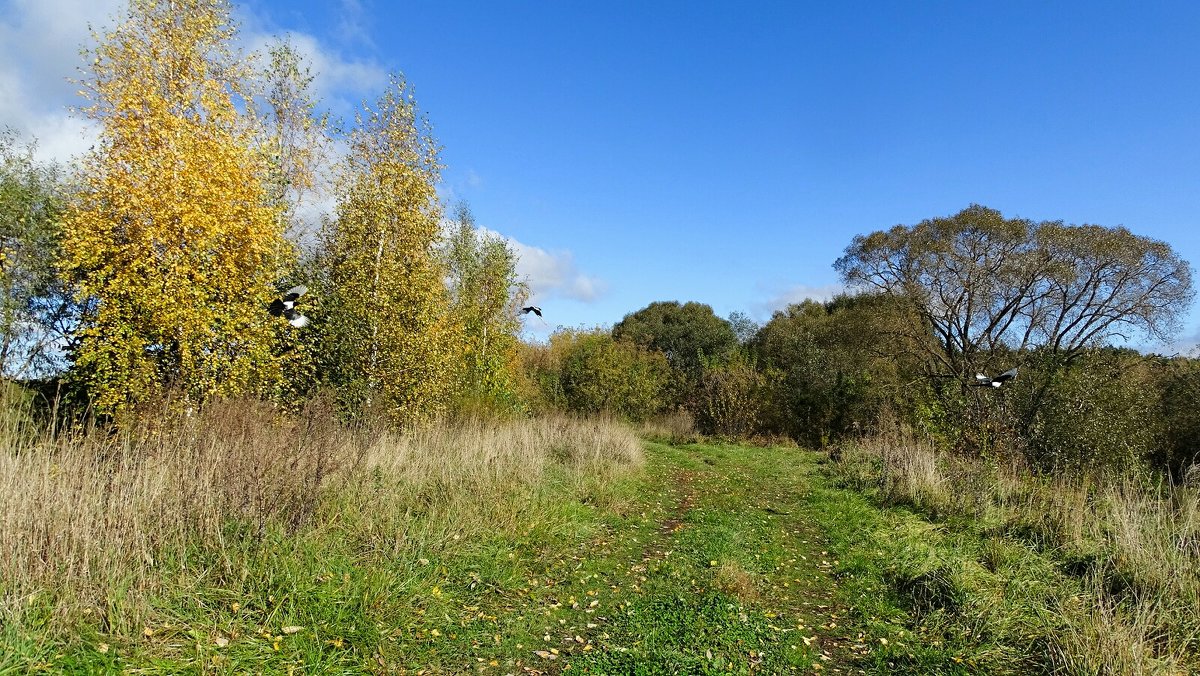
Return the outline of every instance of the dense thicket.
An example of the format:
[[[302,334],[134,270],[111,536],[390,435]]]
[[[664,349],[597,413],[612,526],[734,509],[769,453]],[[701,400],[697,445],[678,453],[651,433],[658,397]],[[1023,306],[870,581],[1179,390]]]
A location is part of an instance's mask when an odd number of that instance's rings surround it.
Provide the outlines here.
[[[1010,456],[1042,471],[1121,473],[1155,467],[1178,477],[1197,460],[1200,438],[1200,366],[1187,357],[1160,358],[1110,346],[1113,341],[1140,336],[1167,338],[1193,297],[1190,267],[1168,245],[1116,228],[1006,218],[996,210],[974,205],[954,215],[856,237],[836,265],[853,291],[826,302],[807,300],[778,311],[762,327],[737,314],[726,322],[700,303],[657,302],[629,315],[612,329],[611,338],[663,356],[669,368],[663,410],[686,410],[702,433],[735,438],[784,435],[816,448],[898,424],[914,429],[946,449],[969,456]],[[576,410],[626,412],[629,406],[594,397],[584,400],[565,397],[566,362],[546,357],[583,343],[576,334],[559,334],[533,370],[544,401]],[[612,373],[628,366],[613,361],[573,362],[569,378],[580,381],[580,363],[605,372],[605,382],[631,382]],[[1018,376],[998,388],[977,380],[1015,368]],[[641,407],[635,417],[653,412]]]
[[[672,370],[665,355],[630,342],[615,340],[606,329],[580,330],[563,329],[551,335],[547,344],[526,346],[523,359],[531,386],[531,398],[539,410],[560,409],[589,414],[608,413],[639,421],[669,409],[672,383]]]

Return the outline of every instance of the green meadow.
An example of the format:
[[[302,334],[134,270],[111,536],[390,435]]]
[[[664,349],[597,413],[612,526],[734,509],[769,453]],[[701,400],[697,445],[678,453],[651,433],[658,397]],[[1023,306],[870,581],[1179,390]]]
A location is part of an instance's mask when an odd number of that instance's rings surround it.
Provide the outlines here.
[[[1053,542],[1013,513],[967,518],[965,490],[901,489],[900,481],[916,482],[865,446],[831,457],[801,448],[645,441],[622,423],[555,418],[394,434],[276,423],[263,430],[243,407],[135,438],[86,439],[5,457],[3,498],[3,619],[0,673],[555,673],[634,674],[753,673],[1059,673],[1182,672],[1197,665],[1188,637],[1196,618],[1159,609],[1158,621],[1176,623],[1156,652],[1131,639],[1153,609],[1133,607],[1155,588],[1163,601],[1196,587],[1164,587],[1129,570],[1125,592],[1112,588],[1124,554],[1101,542]],[[204,441],[215,428],[227,440],[240,428],[245,445]]]

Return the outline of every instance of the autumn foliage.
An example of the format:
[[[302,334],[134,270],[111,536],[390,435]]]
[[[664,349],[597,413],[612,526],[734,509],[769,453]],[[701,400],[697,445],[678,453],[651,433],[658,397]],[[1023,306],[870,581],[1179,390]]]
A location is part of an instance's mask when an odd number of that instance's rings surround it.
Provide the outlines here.
[[[69,378],[92,411],[118,420],[141,405],[166,397],[189,407],[216,396],[250,394],[276,398],[291,408],[321,388],[333,388],[345,414],[375,414],[404,425],[445,412],[460,390],[473,389],[511,400],[518,324],[513,310],[523,288],[515,276],[515,258],[504,240],[476,238],[474,222],[463,222],[449,256],[441,249],[443,208],[436,191],[440,169],[437,144],[404,79],[395,76],[374,106],[365,106],[345,140],[349,151],[331,173],[327,151],[335,140],[311,90],[312,78],[295,48],[285,42],[271,47],[262,73],[253,57],[235,51],[236,32],[226,0],[132,0],[124,21],[98,37],[83,84],[89,103],[81,112],[101,127],[101,139],[79,167],[82,187],[62,218],[60,267],[78,313],[68,344]],[[298,203],[324,187],[322,175],[336,174],[336,213],[318,236],[298,217]],[[300,282],[312,288],[302,302],[315,324],[303,333],[265,310],[280,291]]]
[[[100,39],[86,86],[92,103],[84,112],[103,127],[100,144],[83,161],[84,190],[64,221],[64,266],[88,306],[78,330],[73,373],[86,388],[99,412],[115,413],[166,388],[176,388],[190,399],[252,390],[273,379],[273,318],[263,312],[285,248],[277,212],[267,201],[262,180],[266,167],[237,108],[243,66],[228,49],[232,34],[228,5],[220,0],[155,1],[135,0],[126,21]]]
[[[452,391],[454,360],[461,330],[448,311],[449,298],[443,280],[445,269],[434,254],[442,213],[434,188],[439,175],[438,150],[404,80],[395,77],[375,107],[360,114],[358,129],[351,135],[351,150],[340,186],[337,218],[327,236],[330,288],[328,329],[332,342],[330,373],[346,396],[351,411],[377,409],[400,424],[427,418],[445,409]]]

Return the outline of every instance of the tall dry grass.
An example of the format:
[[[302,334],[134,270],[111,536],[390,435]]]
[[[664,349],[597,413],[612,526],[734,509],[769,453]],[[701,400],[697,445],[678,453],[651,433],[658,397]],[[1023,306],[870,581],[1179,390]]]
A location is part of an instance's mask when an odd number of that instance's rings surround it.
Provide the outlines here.
[[[1039,612],[1058,613],[1049,624],[1066,629],[1055,637],[1053,660],[1069,673],[1166,673],[1200,670],[1200,467],[1193,469],[1183,484],[1152,483],[1143,478],[1100,479],[1072,476],[1035,477],[1017,462],[986,461],[948,455],[906,430],[895,430],[843,446],[836,470],[849,484],[872,489],[884,500],[916,506],[932,517],[971,516],[984,536],[1009,538],[1024,542],[1057,562],[1065,575],[1079,581],[1083,596],[1057,599]]]
[[[335,422],[329,410],[317,405],[295,418],[283,417],[264,403],[242,401],[213,404],[187,418],[153,420],[115,435],[102,432],[56,438],[0,437],[0,622],[18,622],[37,596],[50,601],[49,616],[64,620],[77,613],[104,612],[117,590],[130,597],[149,597],[171,583],[163,573],[198,566],[232,566],[238,550],[272,532],[304,537],[331,531],[362,549],[400,554],[466,535],[518,529],[528,522],[547,483],[584,496],[602,495],[604,482],[642,461],[641,443],[632,431],[613,422],[552,417],[490,424],[483,422],[431,427],[402,434],[380,429],[348,428]],[[135,602],[122,612],[129,626],[139,621]]]
[[[693,416],[685,410],[680,409],[675,411],[650,417],[640,424],[640,431],[643,436],[654,441],[671,444],[687,444],[699,442],[704,438],[697,432]]]

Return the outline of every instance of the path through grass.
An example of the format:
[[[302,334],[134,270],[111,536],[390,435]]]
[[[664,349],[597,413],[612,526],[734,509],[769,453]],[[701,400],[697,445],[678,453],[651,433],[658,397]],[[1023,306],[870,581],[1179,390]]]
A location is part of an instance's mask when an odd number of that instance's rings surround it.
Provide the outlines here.
[[[486,673],[490,674],[969,673],[1011,662],[1015,673],[1027,672],[1037,645],[1015,653],[977,636],[949,636],[914,621],[912,597],[898,594],[887,563],[897,550],[936,536],[910,513],[880,511],[855,492],[829,487],[817,454],[796,449],[698,445],[682,447],[649,444],[646,469],[596,493],[556,492],[552,482],[540,488],[544,508],[519,533],[446,544],[414,559],[362,548],[324,531],[301,537],[279,534],[248,549],[242,564],[248,580],[238,592],[199,584],[186,594],[162,593],[157,621],[133,637],[86,626],[77,637],[48,646],[36,636],[0,634],[0,641],[19,658],[0,662],[0,672],[136,670],[140,673]],[[925,578],[926,591],[953,595],[953,588]]]

